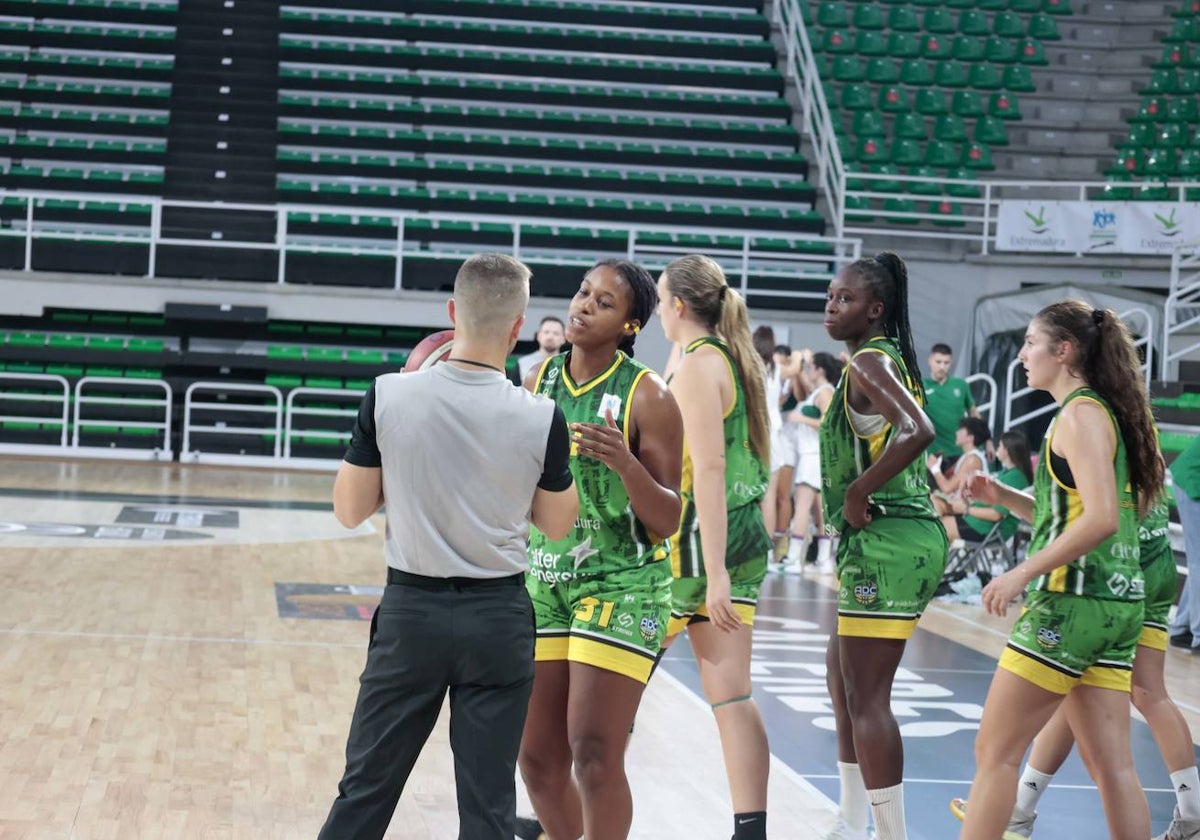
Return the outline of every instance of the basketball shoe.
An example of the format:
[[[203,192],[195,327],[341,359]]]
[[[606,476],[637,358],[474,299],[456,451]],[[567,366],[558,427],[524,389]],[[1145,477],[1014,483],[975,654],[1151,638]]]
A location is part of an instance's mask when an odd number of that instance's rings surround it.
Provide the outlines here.
[[[847,825],[841,816],[839,816],[830,832],[824,836],[823,840],[872,840],[874,834],[869,828],[861,830],[854,830]]]
[[[1037,813],[1024,817],[1019,816],[1015,810],[1010,818],[1009,824],[1002,836],[1002,840],[1026,840],[1032,836],[1033,828]],[[966,811],[967,801],[960,798],[951,799],[950,810],[958,819],[964,820]]]
[[[1153,840],[1200,840],[1200,820],[1190,819],[1186,820],[1181,818],[1178,806],[1176,806],[1173,818],[1166,831]]]
[[[539,820],[532,817],[524,817],[517,815],[514,823],[516,840],[547,840]]]

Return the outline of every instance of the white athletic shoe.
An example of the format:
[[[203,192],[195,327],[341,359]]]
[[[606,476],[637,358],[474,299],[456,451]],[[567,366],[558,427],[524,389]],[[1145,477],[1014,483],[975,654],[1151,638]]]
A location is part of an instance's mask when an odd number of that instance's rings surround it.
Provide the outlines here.
[[[1036,816],[1036,812],[1028,817],[1019,816],[1015,809],[1001,840],[1027,840],[1031,837]],[[951,812],[962,821],[965,817],[967,803],[966,799],[956,798],[951,800],[950,806]]]
[[[1200,840],[1200,820],[1190,819],[1186,820],[1181,818],[1178,806],[1176,806],[1172,820],[1167,829],[1163,834],[1157,836],[1153,840]]]
[[[840,815],[836,821],[831,831],[822,840],[872,840],[875,833],[868,828],[860,831],[849,828]]]

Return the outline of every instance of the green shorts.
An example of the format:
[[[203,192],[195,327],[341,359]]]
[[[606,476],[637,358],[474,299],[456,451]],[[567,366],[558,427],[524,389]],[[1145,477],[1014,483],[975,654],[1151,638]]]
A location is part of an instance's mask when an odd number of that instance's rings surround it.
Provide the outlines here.
[[[839,539],[837,566],[839,578],[838,611],[838,635],[874,638],[909,639],[922,613],[932,598],[941,579],[947,559],[948,541],[945,530],[938,520],[876,516],[864,529],[846,529]]]
[[[706,602],[707,577],[674,578],[671,585],[671,610],[667,635],[672,638],[693,622],[708,621]],[[728,569],[731,585],[731,601],[743,624],[753,626],[759,591],[767,570],[767,554],[755,560],[743,563]]]
[[[1013,629],[998,665],[1049,691],[1066,695],[1077,683],[1129,692],[1135,650],[1142,631],[1144,608],[1143,602],[1114,601],[1036,590],[1027,595],[1025,606]]]
[[[655,562],[641,567],[594,577],[577,577],[550,585],[529,573],[526,577],[526,585],[534,606],[537,632],[535,660],[580,662],[628,676],[643,683],[647,681],[666,634],[671,602],[671,576],[667,562]]]
[[[1162,651],[1167,650],[1168,618],[1170,609],[1175,601],[1178,586],[1177,571],[1174,555],[1169,547],[1143,568],[1145,592],[1143,627],[1138,644],[1150,648]]]

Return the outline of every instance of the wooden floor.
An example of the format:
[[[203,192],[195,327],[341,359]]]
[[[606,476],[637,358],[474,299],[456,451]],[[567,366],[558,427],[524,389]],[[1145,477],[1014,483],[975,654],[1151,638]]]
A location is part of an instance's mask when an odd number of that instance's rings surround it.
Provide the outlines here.
[[[0,480],[0,840],[157,840],[278,840],[314,837],[334,796],[366,642],[367,622],[280,618],[277,583],[381,585],[381,519],[352,533],[338,528],[327,506],[333,475],[153,465],[5,459]],[[669,674],[659,672],[648,690],[627,761],[635,799],[634,838],[728,838],[731,819],[716,731],[704,703]],[[444,715],[404,795],[389,837],[425,840],[457,837],[457,822]],[[833,820],[830,801],[778,761],[771,774],[770,836],[798,840],[821,837]],[[922,626],[993,656],[1002,647],[1005,623],[984,620],[976,608],[934,606]],[[1171,686],[1177,698],[1200,699],[1200,658],[1174,653],[1168,658]],[[371,599],[369,592],[326,596],[325,606]],[[237,511],[237,527],[205,525],[228,512]],[[1200,732],[1200,709],[1186,709],[1194,732]],[[163,539],[168,531],[191,538]]]

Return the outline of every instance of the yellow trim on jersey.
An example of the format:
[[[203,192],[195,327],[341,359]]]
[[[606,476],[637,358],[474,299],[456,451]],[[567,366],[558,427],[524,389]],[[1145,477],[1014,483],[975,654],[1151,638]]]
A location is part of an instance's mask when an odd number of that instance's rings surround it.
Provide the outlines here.
[[[707,620],[711,620],[708,615],[706,605],[702,605],[694,612],[683,614],[672,613],[668,622],[667,637],[670,638],[685,630],[695,617],[701,617]],[[756,604],[734,601],[732,605],[742,624],[753,628],[756,612]]]
[[[563,383],[572,397],[578,397],[597,387],[612,375],[627,357],[622,352],[618,351],[609,367],[604,371],[581,385],[576,385],[571,378],[568,365],[565,361],[562,368],[563,374]]]
[[[534,382],[533,393],[538,393],[540,389],[546,369],[550,362],[554,357],[553,355],[546,358],[541,364],[538,369],[538,372]]]
[[[624,441],[627,447],[630,447],[630,430],[629,417],[634,394],[638,385],[643,377],[652,371],[648,369],[642,369],[635,377],[626,395],[622,405],[622,415],[620,419]]]
[[[573,634],[570,639],[569,650],[566,658],[570,661],[589,665],[623,675],[643,683],[648,682],[654,659],[647,654],[638,654],[592,639]]]
[[[1137,645],[1150,649],[1165,652],[1167,651],[1168,643],[1168,631],[1160,626],[1145,625],[1138,640]]]
[[[723,419],[727,419],[737,407],[737,387],[739,379],[732,360],[730,354],[714,347],[715,350],[725,362],[730,374],[733,391],[733,398],[731,404],[723,413]],[[725,342],[717,336],[705,336],[691,342],[684,350],[685,355],[701,345],[713,346],[708,339],[715,339],[720,342]]]
[[[1115,667],[1097,663],[1086,670],[1081,680],[1081,684],[1094,687],[1120,691],[1127,693],[1131,692],[1132,678],[1132,669],[1128,667]]]
[[[568,635],[555,635],[557,636],[537,637],[535,643],[535,661],[561,661],[567,659],[570,640]]]
[[[838,614],[837,635],[841,636],[907,640],[912,637],[920,615],[909,618],[899,618],[892,616],[882,616],[878,617],[858,615]]]
[[[1079,682],[1079,678],[1062,672],[1010,647],[1006,647],[999,659],[998,666],[1048,691],[1064,696]]]

